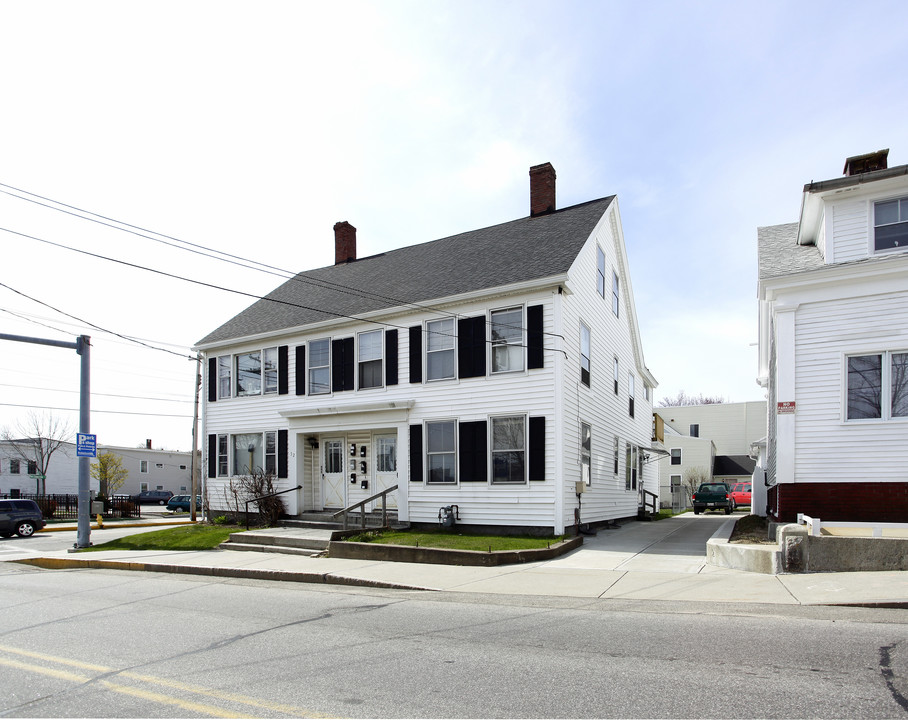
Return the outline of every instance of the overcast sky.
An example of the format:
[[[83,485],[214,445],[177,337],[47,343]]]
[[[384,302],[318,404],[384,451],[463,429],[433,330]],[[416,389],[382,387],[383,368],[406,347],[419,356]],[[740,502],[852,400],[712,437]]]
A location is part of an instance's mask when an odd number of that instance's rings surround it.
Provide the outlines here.
[[[190,449],[195,371],[191,345],[252,302],[249,296],[182,281],[179,276],[256,296],[272,290],[282,278],[174,248],[175,239],[295,272],[333,264],[333,224],[344,219],[356,225],[359,257],[523,217],[529,213],[528,168],[547,161],[555,165],[559,208],[616,193],[621,211],[646,363],[660,383],[654,397],[705,393],[740,402],[765,398],[756,383],[756,227],[797,221],[804,183],[841,176],[845,157],[891,147],[890,166],[908,163],[906,79],[908,4],[900,2],[645,2],[468,2],[78,2],[0,3],[0,63],[4,69],[0,184],[0,333],[69,340],[82,333],[92,336],[92,429],[100,444]],[[14,426],[33,406],[78,420],[78,408],[79,358],[70,350],[4,341],[0,365],[0,426]],[[78,207],[104,223],[127,222],[129,232],[76,217]]]

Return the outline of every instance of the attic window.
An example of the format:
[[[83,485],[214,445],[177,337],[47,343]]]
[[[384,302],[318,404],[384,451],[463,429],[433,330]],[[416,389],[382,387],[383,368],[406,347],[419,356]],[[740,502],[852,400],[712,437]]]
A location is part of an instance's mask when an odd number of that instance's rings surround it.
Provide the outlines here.
[[[908,248],[908,197],[893,199],[874,203],[874,248],[876,252]]]

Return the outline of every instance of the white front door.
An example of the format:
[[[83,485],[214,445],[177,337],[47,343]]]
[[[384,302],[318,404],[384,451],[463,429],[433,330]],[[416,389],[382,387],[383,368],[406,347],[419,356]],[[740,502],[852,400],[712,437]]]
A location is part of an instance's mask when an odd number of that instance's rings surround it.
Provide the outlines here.
[[[344,467],[344,438],[339,438],[326,439],[323,443],[324,452],[322,460],[322,480],[323,504],[325,508],[343,509],[346,505],[346,487]]]
[[[373,494],[378,493],[398,483],[397,464],[397,437],[395,433],[391,435],[376,435],[374,439],[375,467]],[[387,509],[397,509],[397,491],[387,495]],[[373,509],[380,510],[382,506],[380,498],[373,502]]]

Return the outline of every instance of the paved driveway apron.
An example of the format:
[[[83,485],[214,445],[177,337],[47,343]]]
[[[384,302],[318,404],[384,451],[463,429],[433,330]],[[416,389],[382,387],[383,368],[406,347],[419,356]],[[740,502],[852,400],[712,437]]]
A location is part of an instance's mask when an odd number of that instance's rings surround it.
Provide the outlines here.
[[[550,561],[546,566],[579,569],[614,570],[629,572],[653,572],[698,573],[706,566],[706,541],[729,519],[723,514],[696,516],[691,513],[660,521],[648,522],[629,521],[616,530],[600,530],[595,537],[585,537],[582,547],[569,555]]]

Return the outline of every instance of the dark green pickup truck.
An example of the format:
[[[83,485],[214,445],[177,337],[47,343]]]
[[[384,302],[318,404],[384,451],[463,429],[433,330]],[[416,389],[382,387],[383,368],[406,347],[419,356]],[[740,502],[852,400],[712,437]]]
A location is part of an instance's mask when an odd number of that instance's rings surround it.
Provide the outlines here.
[[[723,482],[715,482],[713,483],[702,483],[692,497],[692,501],[695,514],[699,514],[701,511],[723,509],[727,515],[732,513],[735,509],[735,502],[731,496],[729,486]]]

